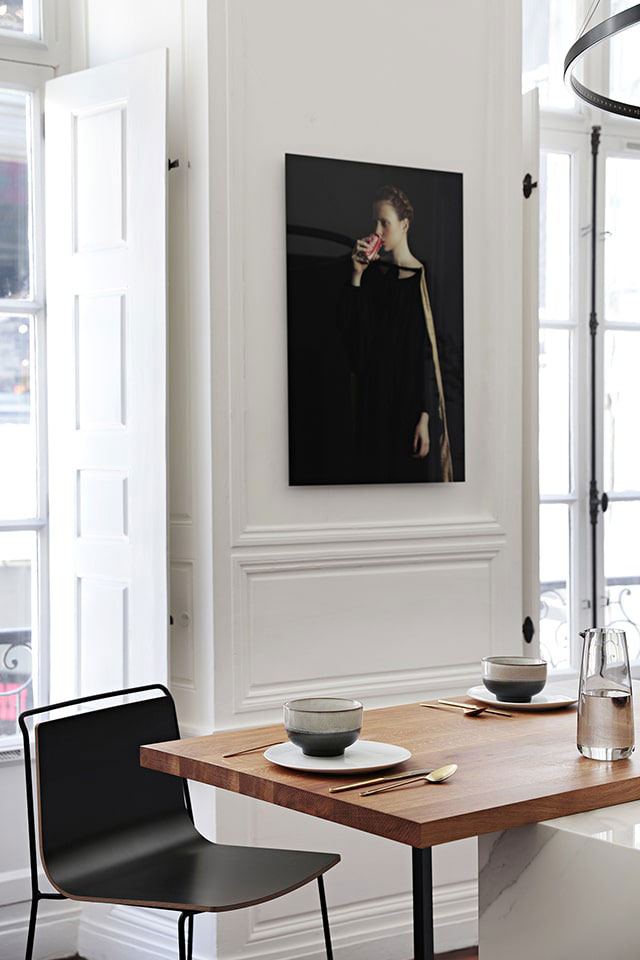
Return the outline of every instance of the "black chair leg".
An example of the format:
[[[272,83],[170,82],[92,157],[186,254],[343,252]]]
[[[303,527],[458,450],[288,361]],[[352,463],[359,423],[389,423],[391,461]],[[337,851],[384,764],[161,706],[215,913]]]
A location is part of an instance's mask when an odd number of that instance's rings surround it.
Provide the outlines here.
[[[33,948],[34,944],[36,923],[38,904],[39,902],[37,897],[32,897],[28,933],[25,956],[25,960],[32,960]]]
[[[184,911],[180,913],[178,924],[178,936],[179,960],[187,960],[186,942],[185,935],[185,921],[189,916],[188,912]]]
[[[194,914],[189,914],[188,921],[188,935],[187,956],[187,960],[192,960],[193,942],[193,928]]]
[[[324,887],[323,877],[319,875],[318,879],[319,891],[322,915],[323,926],[327,960],[333,960],[333,955],[326,901]]]

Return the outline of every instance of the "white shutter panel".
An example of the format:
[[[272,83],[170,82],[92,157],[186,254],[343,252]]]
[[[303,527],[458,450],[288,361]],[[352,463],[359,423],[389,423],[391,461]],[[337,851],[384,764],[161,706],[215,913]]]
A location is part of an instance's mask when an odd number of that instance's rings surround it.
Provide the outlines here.
[[[166,679],[168,632],[167,589],[166,312],[166,117],[167,52],[162,50],[49,81],[45,95],[46,172],[48,393],[49,397],[51,693],[53,699]]]

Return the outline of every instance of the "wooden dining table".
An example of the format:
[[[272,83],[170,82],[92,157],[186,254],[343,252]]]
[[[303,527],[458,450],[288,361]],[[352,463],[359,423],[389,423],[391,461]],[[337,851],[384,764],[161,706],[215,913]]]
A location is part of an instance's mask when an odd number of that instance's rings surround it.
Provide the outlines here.
[[[384,774],[455,764],[459,767],[452,779],[440,784],[410,784],[385,793],[362,797],[360,790],[330,793],[332,785],[374,778],[374,773],[338,777],[297,772],[271,763],[258,751],[225,759],[222,755],[287,738],[282,724],[222,731],[205,736],[141,747],[142,766],[215,786],[412,846],[414,960],[433,960],[432,868],[431,848],[438,844],[494,832],[624,802],[640,799],[640,755],[608,764],[583,758],[576,749],[576,707],[540,712],[513,712],[509,718],[484,714],[467,718],[462,710],[429,709],[418,702],[365,711],[361,738],[402,746],[411,751],[411,758]]]

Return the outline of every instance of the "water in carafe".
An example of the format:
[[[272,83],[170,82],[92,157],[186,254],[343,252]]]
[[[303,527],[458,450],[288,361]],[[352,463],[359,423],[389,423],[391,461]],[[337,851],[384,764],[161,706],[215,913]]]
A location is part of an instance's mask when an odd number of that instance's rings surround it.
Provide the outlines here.
[[[627,645],[624,631],[612,629],[591,629],[581,634],[584,639],[578,710],[577,745],[580,752],[587,758],[598,760],[617,760],[629,757],[634,751],[634,730],[633,703]]]

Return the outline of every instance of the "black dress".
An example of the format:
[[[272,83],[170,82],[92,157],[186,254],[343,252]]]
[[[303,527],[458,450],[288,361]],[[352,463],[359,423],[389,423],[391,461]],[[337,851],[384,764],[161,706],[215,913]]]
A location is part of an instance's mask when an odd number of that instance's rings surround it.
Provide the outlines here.
[[[427,332],[420,288],[421,269],[416,269],[412,276],[401,280],[397,266],[376,261],[364,272],[360,288],[348,284],[343,295],[342,323],[352,371],[352,391],[354,474],[357,482],[436,482],[441,480],[440,443],[442,424],[438,412],[438,391],[431,345]],[[429,414],[430,451],[426,458],[413,457],[413,442],[416,427],[423,411]]]

